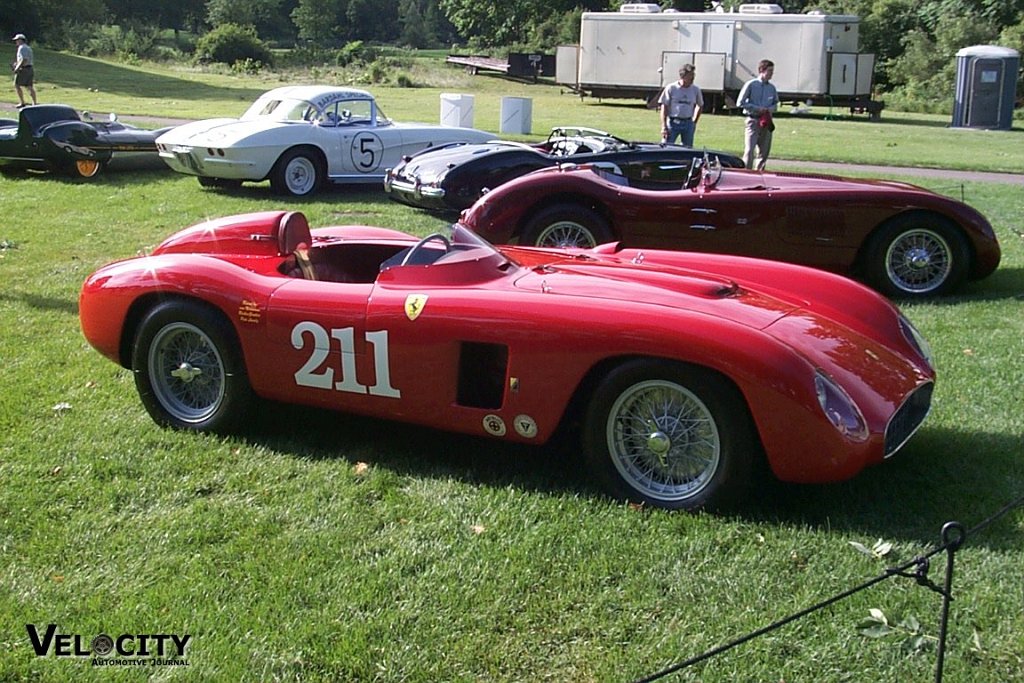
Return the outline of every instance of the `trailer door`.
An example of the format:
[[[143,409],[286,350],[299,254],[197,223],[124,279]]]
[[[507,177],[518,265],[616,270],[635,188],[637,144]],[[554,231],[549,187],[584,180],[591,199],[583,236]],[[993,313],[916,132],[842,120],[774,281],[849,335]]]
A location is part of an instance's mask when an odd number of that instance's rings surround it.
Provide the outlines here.
[[[828,94],[835,96],[847,96],[854,95],[857,82],[857,55],[849,53],[829,53],[830,62]]]

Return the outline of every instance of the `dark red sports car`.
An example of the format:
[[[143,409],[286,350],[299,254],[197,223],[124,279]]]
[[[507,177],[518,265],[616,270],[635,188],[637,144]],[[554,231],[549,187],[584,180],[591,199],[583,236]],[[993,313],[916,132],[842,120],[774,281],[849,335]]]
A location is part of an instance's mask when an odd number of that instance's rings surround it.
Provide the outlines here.
[[[633,186],[629,179],[596,165],[568,166],[534,172],[492,190],[462,214],[462,222],[490,241],[546,246],[589,246],[619,240],[625,247],[674,249],[753,256],[802,264],[858,277],[885,294],[897,297],[922,297],[950,293],[966,280],[985,278],[997,268],[1002,253],[991,225],[979,212],[965,204],[907,183],[879,180],[856,180],[832,176],[771,173],[723,168],[713,162],[700,164],[681,186],[658,190]]]

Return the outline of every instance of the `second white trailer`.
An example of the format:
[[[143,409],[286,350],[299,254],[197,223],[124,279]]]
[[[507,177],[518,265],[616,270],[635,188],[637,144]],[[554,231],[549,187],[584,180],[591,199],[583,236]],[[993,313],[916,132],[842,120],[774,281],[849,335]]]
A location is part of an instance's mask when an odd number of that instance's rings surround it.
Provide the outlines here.
[[[556,63],[556,81],[587,95],[598,97],[633,97],[654,98],[663,86],[677,78],[680,65],[691,62],[696,68],[696,82],[704,92],[710,109],[731,105],[742,84],[756,75],[758,61],[768,59],[776,63],[774,83],[784,101],[826,103],[855,107],[876,115],[881,103],[871,103],[875,55],[859,52],[859,18],[851,15],[786,14],[776,5],[745,5],[736,13],[622,12],[587,12],[582,15],[580,45],[559,47]]]

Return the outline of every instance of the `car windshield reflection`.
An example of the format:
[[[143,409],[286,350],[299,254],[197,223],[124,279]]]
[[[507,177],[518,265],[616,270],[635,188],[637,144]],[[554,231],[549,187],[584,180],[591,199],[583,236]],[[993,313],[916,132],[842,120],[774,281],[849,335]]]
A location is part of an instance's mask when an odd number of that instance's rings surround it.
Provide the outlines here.
[[[282,99],[266,99],[260,98],[242,115],[241,120],[252,120],[260,118],[267,118],[280,121],[295,121],[310,120],[318,111],[314,105],[305,100],[288,98]]]
[[[406,275],[399,275],[399,271],[411,270],[422,273],[428,270],[438,277],[444,278],[446,270],[458,278],[489,279],[505,274],[519,265],[505,254],[464,226],[456,224],[445,231],[432,233],[420,239],[416,244],[405,248],[384,260],[380,267],[381,273],[390,273],[389,279],[395,277],[406,279]]]

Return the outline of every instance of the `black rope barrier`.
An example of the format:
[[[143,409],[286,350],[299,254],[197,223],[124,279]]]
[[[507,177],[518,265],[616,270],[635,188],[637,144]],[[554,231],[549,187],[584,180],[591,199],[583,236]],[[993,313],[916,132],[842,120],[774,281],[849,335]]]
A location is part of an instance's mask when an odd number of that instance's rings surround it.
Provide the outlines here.
[[[936,683],[942,682],[950,608],[952,598],[954,558],[957,551],[962,548],[967,539],[983,531],[1018,507],[1024,507],[1024,495],[1003,506],[1003,507],[968,531],[959,522],[951,521],[943,525],[941,533],[941,545],[899,566],[887,568],[884,573],[863,583],[725,644],[716,647],[689,659],[670,666],[644,678],[636,679],[632,683],[650,683],[721,654],[832,605],[893,577],[911,578],[920,586],[936,592],[942,596],[935,679]],[[928,577],[931,557],[946,552],[946,568],[943,588],[939,586]]]

